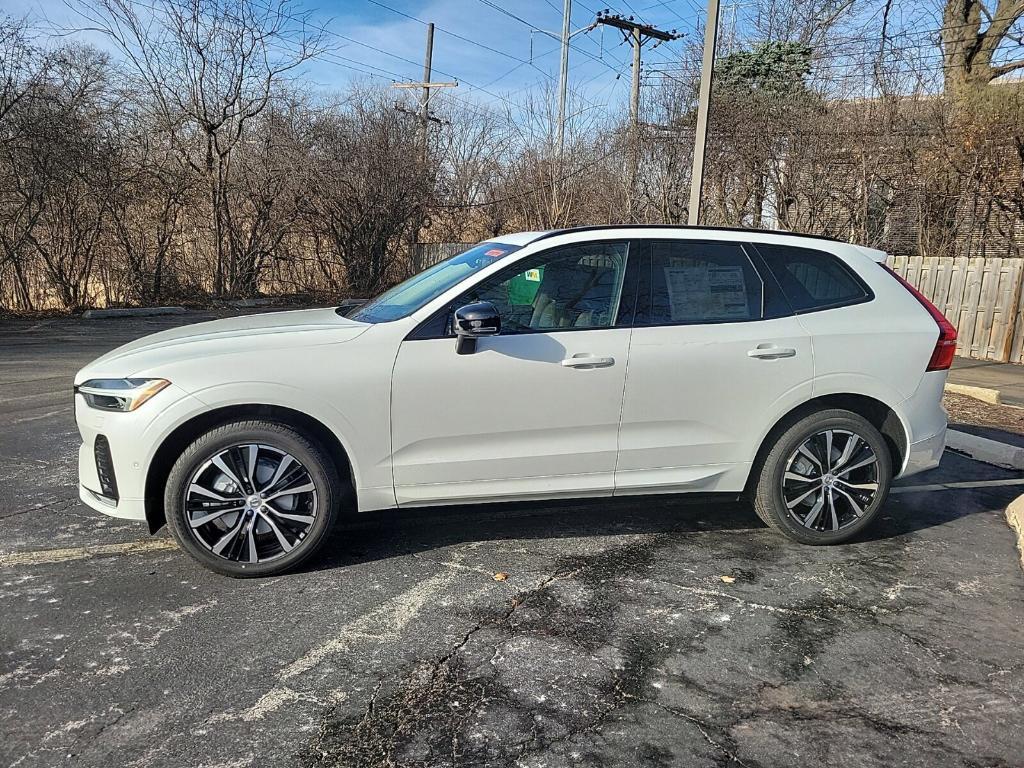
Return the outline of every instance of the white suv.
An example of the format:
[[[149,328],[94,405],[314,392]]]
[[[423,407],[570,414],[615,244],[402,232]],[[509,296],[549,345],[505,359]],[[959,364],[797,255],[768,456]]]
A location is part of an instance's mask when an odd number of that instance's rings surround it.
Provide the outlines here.
[[[236,576],[276,574],[315,554],[341,512],[441,504],[689,492],[747,493],[763,522],[808,545],[839,543],[859,533],[878,513],[893,479],[937,466],[947,425],[940,398],[955,346],[955,330],[934,306],[884,266],[882,252],[836,241],[772,232],[632,226],[598,227],[500,236],[430,268],[345,316],[333,309],[282,312],[217,321],[162,332],[120,347],[81,370],[75,380],[76,415],[81,434],[80,495],[85,503],[110,515],[147,521],[152,532],[167,522],[183,549],[213,570]]]

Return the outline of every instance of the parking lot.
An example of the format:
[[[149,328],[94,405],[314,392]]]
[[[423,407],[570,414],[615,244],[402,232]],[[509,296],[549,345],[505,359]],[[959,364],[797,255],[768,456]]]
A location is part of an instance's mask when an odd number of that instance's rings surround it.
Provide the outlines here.
[[[329,556],[297,574],[239,582],[209,573],[175,549],[165,530],[151,539],[141,525],[104,517],[78,503],[75,487],[78,440],[71,404],[71,378],[77,367],[121,342],[201,316],[89,321],[66,319],[0,321],[0,764],[14,766],[359,766],[364,765],[685,766],[1024,766],[1024,577],[1003,510],[1024,488],[1022,477],[947,452],[941,469],[904,481],[867,537],[832,549],[803,547],[770,533],[744,505],[651,497],[564,505],[502,505],[374,514],[336,532]]]

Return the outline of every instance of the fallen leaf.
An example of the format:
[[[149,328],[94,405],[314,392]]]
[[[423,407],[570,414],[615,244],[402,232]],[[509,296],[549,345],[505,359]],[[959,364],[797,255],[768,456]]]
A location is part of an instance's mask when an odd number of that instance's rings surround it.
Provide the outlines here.
[[[728,584],[734,583],[736,580],[734,576],[723,575],[719,577],[721,581]]]
[[[494,574],[493,579],[496,581],[506,581],[508,578],[508,574],[504,572],[499,572]]]

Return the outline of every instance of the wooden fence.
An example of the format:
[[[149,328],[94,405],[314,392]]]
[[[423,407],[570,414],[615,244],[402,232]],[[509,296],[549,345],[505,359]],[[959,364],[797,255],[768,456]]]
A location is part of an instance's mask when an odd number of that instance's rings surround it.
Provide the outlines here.
[[[1024,301],[1022,295],[1022,281],[1024,277],[1024,259],[968,257],[953,258],[889,256],[888,264],[930,299],[956,327],[958,332],[957,354],[966,357],[1004,362],[1024,363]]]

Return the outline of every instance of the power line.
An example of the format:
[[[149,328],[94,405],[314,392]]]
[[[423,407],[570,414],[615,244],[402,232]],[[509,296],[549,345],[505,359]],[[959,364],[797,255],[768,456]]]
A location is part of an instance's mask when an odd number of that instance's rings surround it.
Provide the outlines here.
[[[486,45],[440,26],[435,24],[437,31],[482,49],[489,53],[498,55],[533,67],[548,78],[553,79],[553,76],[541,69],[531,62],[508,53],[492,46]],[[424,25],[429,23],[417,17],[395,8],[379,0],[364,0],[367,2],[390,11],[403,17]]]
[[[507,58],[514,60],[520,65],[528,65],[536,69],[548,79],[553,80],[553,76],[541,69],[531,62],[483,44],[441,27],[437,26],[438,31],[472,44],[493,53],[498,53]],[[486,86],[479,86],[454,74],[444,72],[438,68],[439,73],[458,79],[472,90],[479,90],[498,99],[513,108],[521,108],[521,105],[514,105],[505,98],[491,91]],[[365,0],[372,4],[386,9],[396,14],[424,25],[428,23],[417,17],[395,8],[379,0]],[[533,29],[540,29],[524,19],[513,14],[485,0],[481,1]],[[579,51],[589,58],[602,64],[618,75],[623,74],[600,58],[594,56],[588,52],[575,46],[571,46],[573,50]],[[494,83],[521,67],[517,66],[495,79]],[[545,56],[558,48],[554,48],[541,54]],[[511,93],[517,93],[526,89],[525,87]],[[460,99],[449,94],[449,98]],[[389,52],[383,51],[388,55],[394,55]],[[597,106],[587,102],[588,106]],[[404,57],[395,56],[400,59]]]
[[[502,7],[491,0],[478,0],[483,4],[524,25],[533,30],[543,31],[540,27],[532,23],[512,12]],[[569,47],[574,50],[603,65],[621,74],[621,72],[613,67],[601,58],[594,55],[584,49],[575,46],[570,43]],[[627,65],[627,63],[611,57],[623,67]]]

